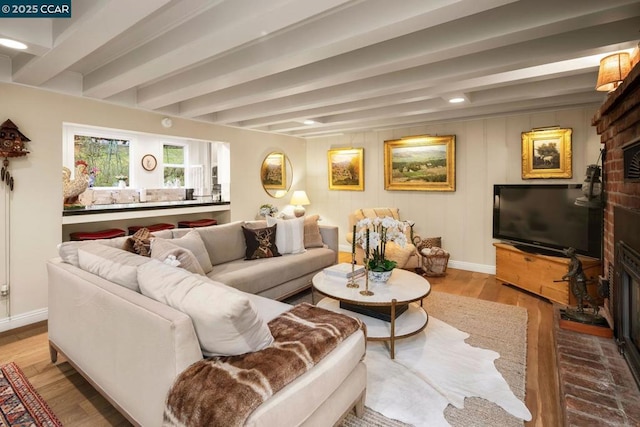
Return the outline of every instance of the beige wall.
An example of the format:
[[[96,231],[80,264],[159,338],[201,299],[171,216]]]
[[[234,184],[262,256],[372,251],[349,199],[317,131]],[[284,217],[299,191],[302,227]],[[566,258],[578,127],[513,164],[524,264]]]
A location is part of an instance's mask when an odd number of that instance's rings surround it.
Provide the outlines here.
[[[11,159],[10,170],[15,179],[15,190],[9,195],[11,229],[10,234],[10,319],[0,323],[1,331],[46,318],[47,305],[46,260],[57,255],[56,246],[61,240],[61,212],[62,123],[66,122],[207,140],[229,142],[231,147],[231,220],[254,218],[261,204],[271,202],[282,208],[289,200],[276,201],[268,196],[260,186],[259,171],[263,158],[272,150],[284,151],[291,159],[294,172],[293,189],[305,187],[306,167],[306,142],[301,139],[214,125],[173,117],[173,128],[167,129],[161,126],[162,115],[91,100],[0,82],[0,123],[10,118],[31,141],[27,143],[30,154],[26,157]],[[5,197],[5,189],[0,196]]]
[[[600,147],[599,138],[590,122],[598,105],[583,108],[441,124],[385,131],[358,133],[309,140],[307,146],[307,190],[312,204],[306,211],[322,214],[326,222],[339,225],[341,244],[346,245],[347,219],[349,213],[357,208],[393,206],[400,208],[401,218],[416,221],[415,231],[423,237],[441,236],[444,248],[451,253],[450,266],[476,271],[495,272],[495,254],[492,236],[492,205],[493,185],[499,183],[522,183],[521,174],[521,132],[537,128],[557,125],[573,129],[573,178],[560,180],[525,180],[530,183],[579,183],[584,180],[586,165],[596,161]],[[456,135],[456,192],[385,191],[383,177],[383,141],[408,136],[425,134]],[[328,149],[339,147],[365,147],[365,192],[328,191],[327,161],[317,161],[326,158]]]
[[[601,144],[589,122],[598,105],[577,109],[458,122],[388,131],[357,133],[339,136],[305,140],[173,118],[173,128],[165,129],[159,124],[163,115],[11,84],[0,83],[0,122],[10,118],[32,141],[27,145],[31,153],[26,157],[11,160],[10,172],[15,176],[15,191],[9,194],[11,227],[10,234],[11,318],[0,321],[0,331],[46,318],[47,294],[45,262],[56,254],[56,246],[61,240],[61,200],[62,122],[68,122],[207,140],[229,142],[231,146],[232,200],[231,220],[254,218],[260,204],[271,202],[281,209],[288,203],[288,198],[278,200],[270,198],[263,190],[258,179],[261,161],[270,151],[284,151],[291,159],[294,175],[293,189],[306,189],[311,201],[306,212],[321,214],[325,223],[339,225],[343,244],[349,212],[363,206],[399,206],[403,217],[416,221],[416,232],[424,236],[443,236],[443,246],[452,253],[451,266],[480,271],[492,271],[495,264],[491,233],[491,196],[494,183],[520,183],[520,133],[536,127],[556,125],[573,128],[573,180],[537,180],[533,182],[582,182],[586,165],[595,161]],[[388,191],[383,190],[383,140],[422,134],[456,134],[456,193]],[[328,191],[326,152],[330,147],[365,147],[365,192]]]

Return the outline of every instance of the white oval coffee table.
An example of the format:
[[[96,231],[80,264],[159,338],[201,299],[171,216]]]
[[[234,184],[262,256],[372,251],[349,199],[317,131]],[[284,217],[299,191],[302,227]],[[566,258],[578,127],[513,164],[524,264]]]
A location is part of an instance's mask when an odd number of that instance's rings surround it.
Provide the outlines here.
[[[365,289],[365,277],[361,277],[356,280],[360,288],[347,288],[347,278],[338,277],[321,272],[315,275],[312,280],[314,291],[326,297],[317,303],[317,306],[359,318],[367,326],[367,341],[390,341],[390,357],[395,358],[395,340],[412,336],[422,331],[427,325],[429,319],[428,314],[422,305],[422,299],[429,295],[431,288],[430,283],[420,275],[401,269],[394,269],[388,283],[381,283],[369,281],[369,289],[374,294],[370,296],[361,295],[360,291]],[[372,315],[381,316],[377,313],[366,314],[369,310],[388,311],[389,321],[374,317]],[[401,310],[407,305],[406,311],[396,317],[395,312]],[[342,308],[340,302],[352,305],[350,309]]]

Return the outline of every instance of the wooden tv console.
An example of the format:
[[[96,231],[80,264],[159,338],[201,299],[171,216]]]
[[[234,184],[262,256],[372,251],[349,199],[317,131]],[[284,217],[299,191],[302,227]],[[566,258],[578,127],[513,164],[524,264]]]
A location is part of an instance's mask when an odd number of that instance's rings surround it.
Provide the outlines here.
[[[496,250],[496,279],[501,282],[513,285],[543,297],[551,301],[574,307],[577,303],[568,282],[553,282],[560,279],[568,272],[569,258],[536,254],[522,251],[510,244],[494,243]],[[597,299],[597,279],[601,271],[601,261],[597,259],[580,256],[584,272],[589,281],[588,290],[590,295]]]

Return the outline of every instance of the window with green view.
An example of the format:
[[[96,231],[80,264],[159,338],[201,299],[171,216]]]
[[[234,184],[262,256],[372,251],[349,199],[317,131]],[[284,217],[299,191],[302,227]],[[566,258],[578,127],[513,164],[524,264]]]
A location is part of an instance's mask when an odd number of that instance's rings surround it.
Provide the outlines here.
[[[118,185],[118,180],[124,177],[128,179],[130,167],[130,141],[128,140],[82,135],[75,134],[74,137],[74,159],[76,163],[80,160],[87,162],[88,167],[88,171],[90,178],[90,185],[93,187],[109,187]]]
[[[165,187],[181,187],[185,186],[185,146],[177,145],[163,144],[164,183]]]

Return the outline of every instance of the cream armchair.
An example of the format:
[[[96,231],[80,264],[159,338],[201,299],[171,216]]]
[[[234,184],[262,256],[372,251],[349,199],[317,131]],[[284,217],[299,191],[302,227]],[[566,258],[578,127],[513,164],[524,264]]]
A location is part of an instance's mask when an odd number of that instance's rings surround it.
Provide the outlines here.
[[[386,251],[386,258],[397,262],[397,267],[405,269],[412,270],[420,267],[421,262],[421,258],[414,244],[409,243],[403,248],[393,242],[389,242]],[[354,225],[362,219],[367,218],[384,217],[388,216],[400,221],[399,208],[366,208],[358,209],[349,215],[349,226],[348,230],[352,230]],[[363,264],[364,252],[362,248],[356,245],[356,252],[355,256],[357,264]],[[419,236],[411,236],[411,228],[407,226],[406,233],[408,242],[412,242],[412,238],[420,240]],[[352,233],[350,231],[345,238],[352,245]]]

